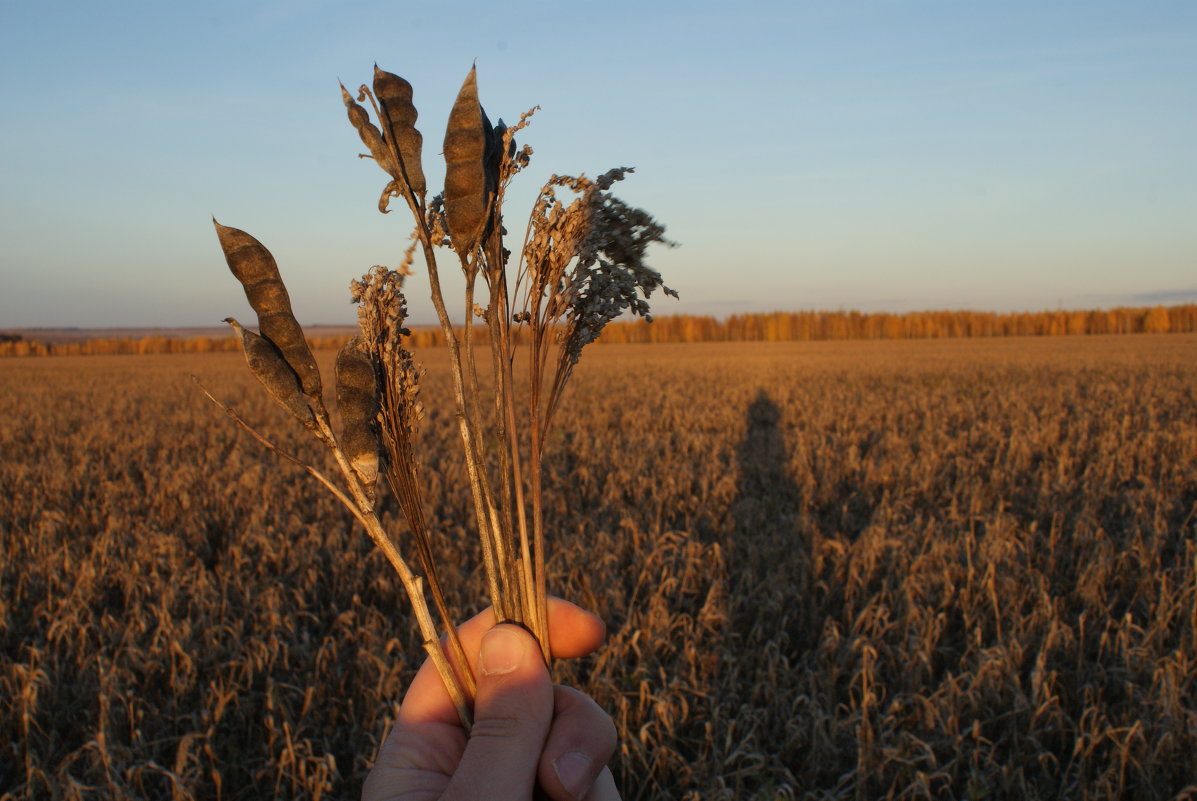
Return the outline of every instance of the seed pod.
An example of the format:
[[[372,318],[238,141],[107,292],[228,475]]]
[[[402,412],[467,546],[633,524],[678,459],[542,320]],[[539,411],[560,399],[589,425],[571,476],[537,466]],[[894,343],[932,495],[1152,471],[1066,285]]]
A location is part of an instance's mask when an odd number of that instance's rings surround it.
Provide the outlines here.
[[[448,229],[454,249],[460,254],[470,253],[476,243],[483,227],[488,200],[485,156],[490,135],[487,130],[489,126],[478,100],[475,68],[471,68],[452,109],[444,142],[446,173],[444,198]]]
[[[379,166],[397,180],[402,180],[402,173],[385,144],[382,134],[377,127],[370,122],[369,115],[365,109],[355,101],[341,83],[342,98],[347,110],[349,120]]]
[[[360,337],[355,337],[340,349],[335,363],[337,404],[342,418],[343,429],[341,445],[352,466],[368,493],[372,496],[379,472],[380,441],[377,420],[379,408],[378,381],[374,363],[364,348]]]
[[[243,287],[250,304],[257,314],[260,333],[276,346],[299,379],[304,394],[322,404],[320,373],[301,327],[293,315],[288,294],[272,255],[259,241],[244,231],[224,226],[213,220],[228,265]]]
[[[501,118],[492,129],[483,109],[482,115],[487,133],[487,142],[484,154],[484,165],[488,196],[496,198],[491,205],[489,216],[484,227],[483,236],[490,255],[496,233],[503,234],[501,210],[498,206],[498,192],[504,158],[503,147],[503,140],[508,128]],[[492,271],[501,271],[506,260],[505,256],[501,261],[488,266]]]
[[[503,138],[508,128],[501,117],[492,129],[483,109],[483,118],[488,130],[488,136],[484,156],[484,166],[487,177],[487,187],[489,192],[497,192],[501,170],[503,143]]]
[[[307,428],[315,429],[314,414],[304,399],[299,379],[294,370],[290,367],[277,347],[269,339],[242,327],[236,319],[230,317],[225,319],[240,338],[247,363],[253,373],[277,402],[289,411]]]
[[[375,64],[373,88],[382,114],[380,122],[384,135],[395,144],[402,160],[402,166],[413,194],[423,197],[426,193],[426,183],[421,164],[422,134],[414,127],[419,113],[412,102],[413,92],[411,84],[401,77],[382,70]]]

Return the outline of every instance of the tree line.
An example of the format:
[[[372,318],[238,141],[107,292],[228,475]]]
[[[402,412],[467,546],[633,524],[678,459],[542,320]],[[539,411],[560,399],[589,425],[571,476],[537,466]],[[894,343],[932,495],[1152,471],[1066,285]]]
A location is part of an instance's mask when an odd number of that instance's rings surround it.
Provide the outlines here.
[[[659,316],[651,322],[643,319],[614,322],[606,327],[599,342],[612,344],[725,342],[746,341],[766,342],[1120,334],[1197,332],[1197,303],[1167,307],[1127,307],[1104,310],[1067,310],[1003,313],[968,311],[927,311],[896,314],[852,311],[808,311],[738,314],[722,319],[712,316],[690,315]],[[138,338],[95,338],[77,342],[47,343],[25,339],[16,334],[0,333],[0,357],[133,354],[197,353],[236,351],[240,346],[236,337],[174,337],[158,335]],[[413,327],[409,341],[414,349],[443,346],[443,333],[436,327]],[[312,349],[338,348],[347,340],[346,336],[309,337]],[[484,333],[476,327],[476,336]]]

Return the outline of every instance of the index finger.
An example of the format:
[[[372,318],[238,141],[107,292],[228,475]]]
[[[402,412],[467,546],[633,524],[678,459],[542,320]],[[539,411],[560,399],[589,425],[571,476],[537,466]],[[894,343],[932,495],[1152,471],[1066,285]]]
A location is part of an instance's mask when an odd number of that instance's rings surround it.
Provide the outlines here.
[[[605,625],[600,618],[567,601],[550,597],[549,602],[549,636],[554,656],[569,658],[587,655],[596,649],[605,637]],[[397,722],[407,724],[434,722],[457,724],[459,721],[456,710],[434,666],[426,660],[409,686],[399,710]],[[495,625],[494,611],[489,608],[457,627],[465,654],[470,661],[469,670],[475,671],[477,657],[483,635]]]

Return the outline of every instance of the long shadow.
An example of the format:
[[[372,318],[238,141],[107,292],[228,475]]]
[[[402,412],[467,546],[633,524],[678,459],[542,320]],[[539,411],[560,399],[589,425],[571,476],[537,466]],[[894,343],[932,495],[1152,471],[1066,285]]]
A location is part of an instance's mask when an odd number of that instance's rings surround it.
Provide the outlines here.
[[[770,641],[792,656],[810,647],[818,633],[811,630],[814,613],[811,595],[812,567],[809,533],[801,528],[802,496],[789,470],[790,450],[782,428],[782,410],[763,389],[746,409],[746,433],[737,447],[737,492],[731,508],[733,537],[730,546],[733,597],[740,601],[733,613],[733,626],[744,637],[760,646]]]
[[[746,434],[737,447],[738,480],[733,510],[737,532],[757,538],[774,538],[792,531],[799,510],[800,494],[788,471],[789,450],[781,429],[781,410],[765,391],[761,390],[746,411]]]

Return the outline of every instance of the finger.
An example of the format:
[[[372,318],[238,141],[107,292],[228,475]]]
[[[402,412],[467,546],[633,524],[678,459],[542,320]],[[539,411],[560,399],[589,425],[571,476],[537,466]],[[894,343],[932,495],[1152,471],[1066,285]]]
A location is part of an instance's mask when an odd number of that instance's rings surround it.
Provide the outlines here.
[[[600,618],[563,599],[549,598],[549,631],[554,654],[566,658],[586,655],[596,649],[605,638],[605,625]],[[398,723],[416,723],[430,721],[454,723],[458,720],[456,711],[435,667],[426,660],[409,686],[398,715]],[[460,626],[458,630],[464,651],[471,660],[475,659],[483,636],[494,624],[493,611],[488,608]]]
[[[569,658],[584,656],[597,648],[605,637],[605,623],[595,615],[567,601],[551,596],[548,600],[549,620],[549,634],[554,656]],[[488,608],[458,627],[458,633],[466,653],[472,657],[476,654],[482,637],[495,623],[493,608]]]
[[[478,799],[480,790],[485,790],[486,798],[496,801],[524,801],[531,797],[539,760],[553,717],[553,688],[539,648],[533,636],[517,625],[501,624],[488,631],[482,639],[478,664],[478,690],[473,728],[464,753],[442,801]]]
[[[583,801],[622,801],[616,785],[612,774],[609,768],[604,768],[589,792],[585,797]]]
[[[613,755],[617,744],[616,730],[613,721],[592,699],[575,689],[557,685],[554,689],[553,718],[538,767],[538,779],[541,787],[556,801],[579,801],[585,797]]]
[[[557,658],[575,658],[585,656],[596,650],[604,642],[606,631],[605,624],[601,618],[567,601],[556,598],[549,598],[549,636],[553,656]]]

